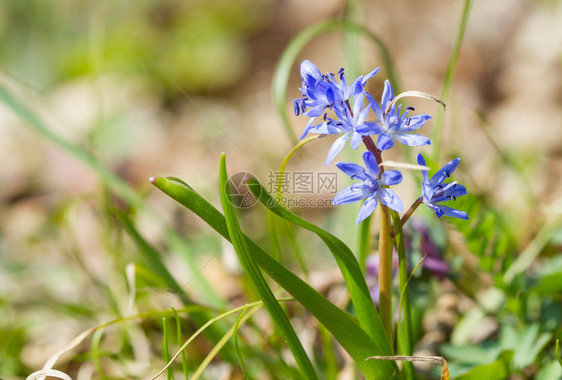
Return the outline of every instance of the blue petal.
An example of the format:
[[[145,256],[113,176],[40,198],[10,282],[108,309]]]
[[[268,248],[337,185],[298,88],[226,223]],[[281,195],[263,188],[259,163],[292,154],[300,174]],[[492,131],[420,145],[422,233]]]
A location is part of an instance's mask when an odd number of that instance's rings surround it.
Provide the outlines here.
[[[383,110],[387,108],[388,105],[393,98],[394,96],[392,87],[389,81],[385,79],[385,86],[383,92],[381,103],[381,107]]]
[[[424,173],[424,182],[423,180],[421,191],[422,189],[422,195],[424,203],[431,203],[432,201],[433,193],[434,193],[430,183],[427,180],[427,175],[428,174]]]
[[[375,135],[380,134],[385,132],[385,130],[382,126],[377,123],[373,122],[367,122],[356,127],[356,132],[362,135]]]
[[[367,198],[361,207],[356,222],[358,224],[362,222],[365,219],[372,214],[375,209],[378,202],[378,198],[374,196],[372,196]]]
[[[367,151],[363,153],[362,157],[366,167],[366,173],[373,179],[378,179],[379,168],[375,157],[373,153],[369,151]]]
[[[346,133],[342,136],[335,140],[335,141],[329,151],[327,157],[325,164],[327,167],[339,153],[343,148],[347,140],[350,138],[351,134],[349,132],[347,133]]]
[[[439,204],[434,204],[435,208],[436,207],[440,210],[441,214],[440,216],[438,213],[438,218],[442,215],[444,215],[461,219],[468,220],[469,218],[467,214],[465,212],[451,208],[447,206]]]
[[[381,134],[380,134],[376,144],[377,148],[383,151],[392,148],[394,144],[394,140],[391,134],[383,133]]]
[[[466,194],[467,192],[466,188],[463,186],[459,184],[455,183],[453,186],[445,190],[445,195],[450,196],[457,198]]]
[[[331,123],[325,122],[324,123],[309,127],[307,132],[309,132],[319,134],[337,134],[342,133],[342,130]]]
[[[398,141],[405,145],[412,146],[417,146],[430,145],[430,141],[427,137],[420,135],[415,134],[395,133],[394,136]]]
[[[418,129],[422,126],[427,122],[427,120],[431,119],[431,116],[423,114],[419,114],[421,115],[417,115],[410,117],[405,118],[405,122],[400,129],[401,132],[411,132]]]
[[[335,205],[340,205],[352,203],[359,201],[369,196],[371,192],[370,188],[366,185],[362,183],[356,183],[350,186],[349,186],[341,191],[333,198],[332,203]]]
[[[417,163],[422,166],[426,166],[426,162],[422,154],[420,152],[417,157]],[[426,170],[422,170],[423,174],[423,183],[428,182],[428,171]],[[423,189],[422,190],[423,192]]]
[[[320,105],[315,105],[308,109],[304,115],[310,117],[316,117],[321,116],[324,112],[326,108],[326,105],[322,104]]]
[[[383,187],[379,189],[380,193],[381,203],[392,209],[397,212],[401,212],[403,209],[403,203],[394,191],[390,189]]]
[[[338,162],[336,165],[338,168],[353,179],[357,179],[364,180],[368,179],[368,178],[363,167],[357,164],[353,163]]]
[[[380,68],[376,68],[370,72],[366,75],[364,76],[361,82],[363,83],[361,84],[365,84],[367,80],[371,78],[375,75],[380,71]]]
[[[321,78],[322,75],[320,71],[314,63],[313,63],[309,60],[303,60],[300,67],[301,76],[304,80],[305,77],[310,76],[317,80]]]
[[[369,103],[371,107],[375,113],[379,121],[382,123],[384,119],[383,114],[381,109],[376,101],[369,93],[365,92],[365,96],[366,96]]]
[[[402,180],[402,175],[399,171],[395,170],[389,170],[384,172],[383,172],[381,176],[381,184],[384,185],[389,186],[399,184]]]
[[[354,121],[355,119],[354,123],[356,126],[364,124],[367,116],[369,112],[369,108],[368,106],[366,107],[359,111],[361,112],[355,114]]]
[[[456,169],[461,159],[457,158],[452,160],[439,170],[439,171],[434,174],[430,180],[431,185],[434,187],[438,184],[442,183],[442,182],[450,176]]]
[[[351,137],[350,144],[352,148],[353,149],[357,149],[360,144],[362,140],[362,136],[359,134],[355,132],[353,132]]]
[[[363,99],[364,97],[363,92],[360,92],[354,96],[353,103],[353,112],[355,115],[362,111],[363,105]],[[367,108],[366,108],[367,110],[369,109]]]

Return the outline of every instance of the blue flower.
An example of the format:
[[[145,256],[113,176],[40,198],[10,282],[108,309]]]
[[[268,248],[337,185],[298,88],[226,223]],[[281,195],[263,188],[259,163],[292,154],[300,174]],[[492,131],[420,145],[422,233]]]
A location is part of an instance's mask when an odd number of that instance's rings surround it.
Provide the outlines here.
[[[430,145],[430,140],[426,137],[421,135],[410,133],[421,127],[425,122],[431,118],[429,115],[422,114],[409,117],[408,112],[414,109],[410,107],[400,116],[401,107],[392,106],[388,113],[384,112],[388,107],[394,97],[393,90],[388,80],[386,79],[380,107],[370,94],[365,93],[370,104],[378,119],[378,123],[375,122],[367,123],[357,128],[357,132],[363,135],[379,135],[376,145],[379,150],[386,150],[392,148],[394,144],[394,139],[408,146],[415,146]]]
[[[356,132],[356,128],[364,124],[370,107],[363,108],[363,93],[361,92],[353,96],[353,110],[349,110],[349,102],[343,102],[337,107],[332,107],[337,117],[338,118],[330,118],[325,115],[323,123],[305,128],[303,136],[310,132],[320,134],[344,134],[337,138],[330,149],[328,153],[325,165],[328,166],[344,147],[345,143],[349,140],[352,148],[357,149],[362,140],[362,136]]]
[[[339,192],[334,198],[332,202],[335,205],[339,205],[353,203],[365,199],[357,218],[357,223],[359,223],[369,216],[375,209],[379,199],[381,203],[398,212],[402,211],[403,207],[403,203],[395,193],[387,187],[402,182],[402,176],[400,172],[395,170],[389,170],[382,173],[380,181],[378,178],[379,170],[374,154],[367,150],[363,155],[365,167],[352,163],[336,163],[337,167],[353,179],[357,179],[363,182],[355,183]]]
[[[364,76],[359,76],[352,84],[348,86],[343,67],[338,73],[339,84],[335,75],[330,73],[322,75],[320,71],[311,61],[306,60],[301,63],[301,71],[302,83],[301,90],[303,97],[294,100],[294,110],[296,115],[302,114],[311,118],[304,130],[301,139],[305,137],[309,132],[321,134],[337,134],[344,133],[344,135],[336,140],[329,152],[326,165],[330,163],[341,150],[347,140],[351,139],[352,148],[356,149],[360,144],[362,137],[355,130],[356,126],[361,126],[365,121],[369,108],[363,108],[364,88],[367,80],[378,73],[379,67]],[[329,118],[326,109],[332,109],[337,118]],[[324,113],[323,122],[314,125],[314,121]],[[353,96],[353,107],[348,103]]]
[[[454,200],[467,193],[466,188],[456,182],[442,183],[455,171],[460,161],[458,157],[448,163],[431,177],[431,179],[428,179],[428,173],[425,169],[423,172],[422,195],[423,203],[435,212],[439,218],[443,215],[468,220],[468,215],[464,212],[438,203]],[[417,159],[418,164],[425,166],[426,162],[422,154],[418,154]]]
[[[330,73],[323,75],[314,63],[308,60],[304,60],[301,64],[301,71],[302,85],[300,89],[302,93],[302,98],[294,99],[294,111],[297,116],[300,114],[314,118],[322,115],[326,108],[332,108],[335,102],[338,105],[349,100],[352,96],[363,91],[366,81],[378,73],[379,69],[378,67],[365,76],[360,76],[348,87],[343,67],[338,73],[340,79],[340,83],[337,82],[335,75]]]

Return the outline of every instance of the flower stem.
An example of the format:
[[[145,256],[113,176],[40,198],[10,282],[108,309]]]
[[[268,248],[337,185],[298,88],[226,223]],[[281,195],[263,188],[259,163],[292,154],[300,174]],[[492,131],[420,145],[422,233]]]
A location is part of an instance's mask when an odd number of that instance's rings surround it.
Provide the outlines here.
[[[380,296],[379,311],[381,319],[383,325],[391,346],[393,346],[392,312],[391,308],[392,264],[392,239],[390,235],[390,222],[389,209],[381,203],[380,206],[380,218],[379,245],[379,290]]]
[[[419,197],[410,207],[402,217],[400,221],[401,223],[402,228],[409,219],[417,208],[423,202],[423,198],[421,197]]]
[[[379,179],[384,171],[384,167],[380,165],[382,162],[382,153],[380,149],[378,149],[370,136],[364,136],[363,135],[362,140],[367,149],[374,155],[378,165],[379,165]]]
[[[392,270],[392,241],[389,209],[381,201],[380,206],[380,220],[379,243],[379,294],[380,292],[379,311],[380,317],[391,347],[393,347],[393,338],[392,315],[391,304]],[[379,165],[382,163],[382,151],[378,149],[370,136],[363,136],[362,140],[368,150],[373,153],[379,167],[379,181],[384,170],[384,167]]]

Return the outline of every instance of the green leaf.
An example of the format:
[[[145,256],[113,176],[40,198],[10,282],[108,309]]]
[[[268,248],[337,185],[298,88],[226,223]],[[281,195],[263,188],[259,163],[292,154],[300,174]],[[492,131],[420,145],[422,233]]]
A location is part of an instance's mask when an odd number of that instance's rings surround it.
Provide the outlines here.
[[[341,240],[315,225],[310,223],[277,204],[256,179],[250,178],[247,185],[257,198],[270,210],[284,219],[314,233],[322,239],[333,255],[341,271],[347,286],[361,326],[378,344],[381,354],[379,355],[386,355],[392,352],[378,313],[376,310],[363,274],[355,257],[351,251]]]
[[[562,273],[555,273],[543,277],[539,279],[538,284],[534,287],[530,290],[537,293],[542,296],[547,295],[558,295],[562,294]]]
[[[553,360],[541,368],[536,375],[535,380],[545,380],[558,379],[562,378],[562,365],[558,364],[557,360]]]
[[[373,341],[348,313],[341,310],[296,275],[274,259],[247,236],[244,235],[250,253],[259,266],[275,281],[299,302],[324,325],[355,361],[365,376],[369,379],[392,379],[396,372],[395,368],[391,363],[382,361],[364,361],[368,357],[381,351]],[[151,182],[162,191],[195,213],[221,235],[228,240],[230,239],[224,216],[215,208],[192,189],[174,179],[160,178],[152,178]]]
[[[375,46],[381,54],[384,66],[396,93],[399,93],[399,88],[397,72],[388,50],[385,45],[379,37],[368,29],[358,24],[346,21],[337,21],[333,20],[314,24],[305,29],[293,38],[282,53],[275,70],[273,78],[272,89],[274,101],[278,112],[283,122],[287,134],[292,144],[297,144],[297,139],[291,127],[286,108],[286,104],[287,90],[291,69],[304,46],[317,36],[336,30],[342,30],[349,32],[360,33],[367,37]]]
[[[503,380],[508,378],[509,374],[508,361],[509,363],[508,357],[511,356],[507,353],[503,355],[498,360],[490,364],[481,365],[473,368],[466,373],[460,376],[454,378],[454,380]]]
[[[191,303],[182,288],[172,276],[164,264],[157,250],[148,243],[140,234],[135,227],[128,215],[121,211],[115,210],[115,214],[125,229],[136,245],[147,264],[154,272],[164,279],[169,290],[181,298],[184,303]]]
[[[223,209],[227,227],[230,238],[244,271],[258,293],[276,326],[279,332],[286,342],[294,357],[304,377],[310,379],[316,379],[318,378],[310,361],[287,316],[277,301],[256,263],[249,251],[245,236],[241,230],[232,200],[226,167],[226,162],[225,155],[222,153],[220,163],[220,191]]]

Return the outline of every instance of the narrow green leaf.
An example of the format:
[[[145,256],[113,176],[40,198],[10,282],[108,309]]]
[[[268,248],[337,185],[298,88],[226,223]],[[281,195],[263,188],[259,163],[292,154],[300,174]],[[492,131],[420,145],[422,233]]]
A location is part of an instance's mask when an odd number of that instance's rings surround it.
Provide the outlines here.
[[[401,292],[400,303],[404,305],[403,310],[403,314],[399,318],[397,329],[398,335],[397,342],[399,350],[399,355],[409,356],[413,355],[413,336],[411,324],[413,320],[411,315],[410,298],[407,284],[409,278],[408,273],[404,235],[400,215],[392,209],[390,211],[395,233],[395,243],[397,248],[399,260],[399,284]],[[411,362],[404,362],[404,371],[408,380],[414,380],[414,370]]]
[[[394,89],[396,93],[400,92],[398,83],[397,72],[388,50],[385,45],[379,37],[368,29],[358,24],[347,21],[337,21],[333,20],[314,24],[305,29],[293,38],[282,53],[275,70],[273,78],[272,89],[274,101],[278,112],[282,120],[288,137],[293,145],[297,143],[297,139],[291,127],[286,108],[286,104],[287,90],[291,69],[304,46],[317,36],[336,30],[345,30],[343,31],[362,34],[370,40],[380,52],[383,63]]]
[[[454,74],[466,28],[470,12],[471,0],[465,0],[463,11],[457,34],[449,60],[440,98],[443,102],[447,102],[448,95],[451,88]],[[440,143],[442,134],[444,110],[440,107],[437,113],[434,124],[431,137],[431,142],[434,147],[433,161],[439,162]]]
[[[172,311],[173,311],[176,324],[176,342],[178,346],[182,346],[182,332],[181,321],[177,312],[175,308],[171,307]],[[186,351],[182,351],[181,357],[182,363],[182,371],[186,380],[188,379],[188,371],[187,356],[185,352]]]
[[[245,379],[252,380],[253,378],[249,374],[246,369],[243,356],[240,349],[238,342],[238,335],[239,327],[243,318],[247,308],[244,308],[240,313],[238,317],[234,326],[233,337],[233,344],[240,364],[240,368]]]
[[[250,252],[244,235],[240,227],[232,201],[226,166],[225,154],[221,155],[219,175],[220,181],[220,191],[223,209],[228,230],[231,241],[237,254],[244,271],[253,285],[263,302],[279,332],[286,342],[294,357],[304,377],[308,379],[318,379],[311,362],[307,355],[290,322],[286,314],[277,301]]]
[[[162,352],[163,358],[166,363],[170,360],[169,354],[168,335],[168,329],[166,321],[166,317],[163,317],[162,320],[163,333],[162,342]],[[167,380],[172,380],[173,378],[173,373],[171,367],[168,367],[166,371]]]
[[[184,303],[191,303],[182,288],[172,276],[164,264],[157,250],[148,243],[140,234],[127,214],[119,210],[115,210],[115,214],[133,241],[137,246],[142,256],[152,271],[153,271],[165,280],[167,286],[170,291],[180,297]]]
[[[251,178],[248,182],[248,186],[254,194],[267,208],[286,220],[312,232],[322,239],[333,255],[341,271],[347,286],[361,326],[378,344],[382,352],[388,353],[392,351],[377,311],[371,296],[363,274],[355,257],[351,251],[341,240],[315,225],[310,223],[286,209],[278,205],[275,201],[266,191],[257,180]]]
[[[371,216],[369,216],[360,224],[359,243],[359,264],[362,272],[366,274],[366,261],[371,249],[371,229],[370,231],[371,223]]]
[[[249,251],[253,257],[266,273],[290,294],[324,325],[355,361],[368,379],[392,379],[396,372],[395,366],[388,362],[364,361],[368,357],[382,351],[349,314],[341,310],[284,266],[278,262],[249,238],[245,236]],[[162,191],[189,209],[201,218],[223,237],[230,240],[224,216],[208,202],[188,186],[174,179],[160,178],[152,178],[151,182]]]

